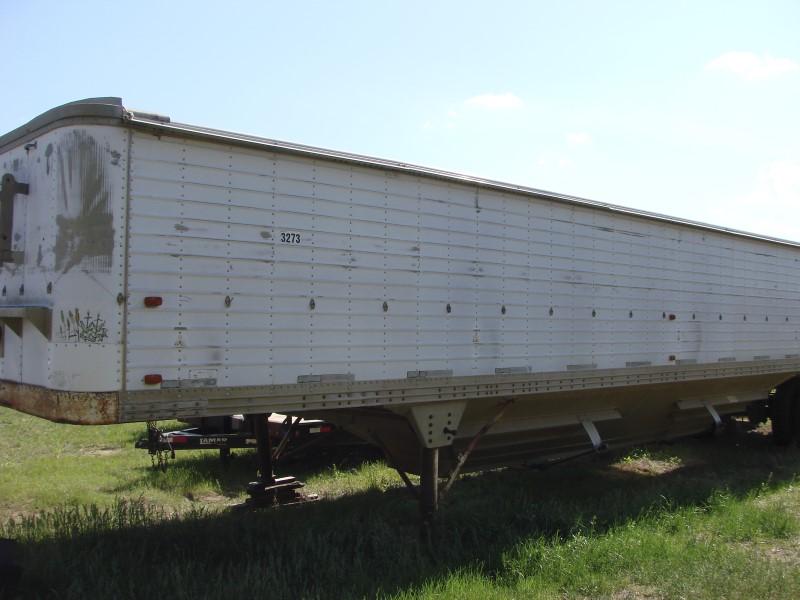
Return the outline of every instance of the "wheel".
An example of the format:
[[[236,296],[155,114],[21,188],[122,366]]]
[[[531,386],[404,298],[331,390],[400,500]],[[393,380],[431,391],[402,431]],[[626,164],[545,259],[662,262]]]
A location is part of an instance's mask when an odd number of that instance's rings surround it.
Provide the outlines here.
[[[773,440],[775,444],[783,446],[790,444],[800,429],[797,425],[800,421],[800,406],[796,395],[797,387],[796,382],[792,381],[778,387],[769,400],[769,412],[772,423]]]
[[[751,428],[755,428],[766,421],[769,416],[767,406],[767,401],[750,402],[746,407],[746,414]]]
[[[793,431],[795,438],[796,442],[800,447],[800,392],[793,397],[792,410],[792,425]]]

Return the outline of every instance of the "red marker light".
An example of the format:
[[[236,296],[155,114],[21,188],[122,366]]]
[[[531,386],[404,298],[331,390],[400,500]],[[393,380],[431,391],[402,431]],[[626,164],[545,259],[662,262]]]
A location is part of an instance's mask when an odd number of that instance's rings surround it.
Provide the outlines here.
[[[174,435],[169,438],[169,441],[174,444],[184,444],[188,442],[188,437],[183,435]]]
[[[143,379],[144,383],[148,385],[156,385],[161,383],[163,378],[161,374],[146,374]]]
[[[163,303],[163,298],[156,296],[149,296],[144,298],[144,303],[145,307],[151,308],[160,307]]]
[[[333,431],[333,426],[331,425],[322,425],[320,428],[320,433],[329,433]]]
[[[676,319],[676,315],[674,314],[670,314],[668,318],[669,318],[670,322],[671,321]]]

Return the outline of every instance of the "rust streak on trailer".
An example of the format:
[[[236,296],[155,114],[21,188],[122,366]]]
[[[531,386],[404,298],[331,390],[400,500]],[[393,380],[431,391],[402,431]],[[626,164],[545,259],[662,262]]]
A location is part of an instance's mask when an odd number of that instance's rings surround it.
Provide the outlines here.
[[[0,381],[0,404],[31,415],[42,417],[55,422],[90,425],[114,424],[119,422],[119,398],[117,392],[77,392],[48,389],[40,386],[4,381]]]

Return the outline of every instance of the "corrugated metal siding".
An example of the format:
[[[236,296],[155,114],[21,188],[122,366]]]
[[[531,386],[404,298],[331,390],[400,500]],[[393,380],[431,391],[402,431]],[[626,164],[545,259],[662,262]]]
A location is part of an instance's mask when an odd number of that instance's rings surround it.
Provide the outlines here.
[[[613,368],[632,363],[670,364],[670,358],[711,362],[733,357],[741,360],[798,353],[800,250],[576,206],[362,166],[134,132],[131,151],[127,386],[137,390],[145,373],[160,372],[166,379],[217,378],[219,386],[294,383],[301,374],[351,373],[359,380],[405,377],[408,371],[450,369],[454,375],[494,374],[496,368],[530,367],[535,371],[584,367]],[[164,295],[165,305],[158,309],[144,309],[142,297]],[[301,243],[281,243],[280,233],[299,234]]]

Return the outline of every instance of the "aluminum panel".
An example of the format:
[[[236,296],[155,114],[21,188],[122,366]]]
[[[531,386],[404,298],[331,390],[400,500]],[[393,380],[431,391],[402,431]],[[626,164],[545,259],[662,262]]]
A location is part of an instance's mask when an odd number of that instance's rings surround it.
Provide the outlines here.
[[[137,134],[133,142],[134,172],[141,176],[131,184],[131,297],[159,290],[165,295],[164,311],[174,311],[194,332],[180,334],[184,349],[212,345],[221,335],[227,378],[236,385],[234,356],[252,354],[268,363],[258,376],[249,362],[245,371],[248,384],[294,383],[297,376],[336,367],[364,379],[396,376],[395,362],[411,370],[447,369],[458,375],[489,374],[513,361],[541,371],[593,364],[601,368],[619,368],[631,363],[673,364],[676,360],[716,362],[720,357],[788,354],[797,350],[797,328],[786,324],[785,316],[799,321],[796,250],[747,239],[738,241],[726,235],[538,199],[335,162],[171,138],[160,142]],[[176,344],[173,321],[160,316],[152,322],[166,330],[149,338],[164,344]],[[147,315],[131,310],[130,327],[144,326]],[[300,243],[282,242],[280,234],[299,236]],[[144,342],[138,334],[130,339],[134,347]],[[186,359],[173,353],[174,367]]]
[[[32,133],[25,143],[9,150],[2,155],[3,172],[28,185],[28,194],[14,196],[13,242],[14,260],[0,264],[0,306],[36,307],[49,313],[49,330],[41,331],[29,320],[23,320],[20,337],[5,327],[0,364],[0,379],[31,385],[90,392],[116,390],[121,386],[122,360],[122,307],[116,299],[124,292],[128,131],[117,127],[94,125],[77,125]],[[96,365],[96,373],[87,372],[86,366]]]

